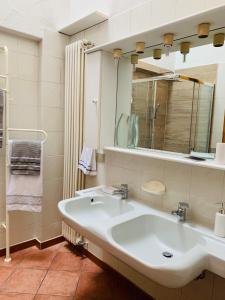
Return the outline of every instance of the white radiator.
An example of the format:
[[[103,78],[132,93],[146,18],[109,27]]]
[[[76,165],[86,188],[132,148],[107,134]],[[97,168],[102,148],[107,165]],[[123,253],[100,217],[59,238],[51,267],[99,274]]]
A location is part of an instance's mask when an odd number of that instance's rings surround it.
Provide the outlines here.
[[[82,246],[88,243],[86,242],[85,241],[83,236],[82,236],[67,224],[63,221],[62,222],[62,234],[65,239],[71,243],[75,245],[79,245]]]
[[[76,190],[84,189],[84,176],[78,168],[78,163],[83,145],[83,130],[84,108],[84,58],[85,58],[83,42],[82,41],[78,41],[66,46],[65,59],[65,108],[64,151],[64,169],[63,192],[63,199],[74,197]]]

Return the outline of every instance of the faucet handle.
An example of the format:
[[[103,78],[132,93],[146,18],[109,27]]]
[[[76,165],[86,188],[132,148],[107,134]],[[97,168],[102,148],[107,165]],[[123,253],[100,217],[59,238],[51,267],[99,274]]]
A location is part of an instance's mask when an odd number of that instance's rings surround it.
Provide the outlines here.
[[[188,203],[186,202],[179,202],[178,207],[181,208],[189,208],[190,207]]]

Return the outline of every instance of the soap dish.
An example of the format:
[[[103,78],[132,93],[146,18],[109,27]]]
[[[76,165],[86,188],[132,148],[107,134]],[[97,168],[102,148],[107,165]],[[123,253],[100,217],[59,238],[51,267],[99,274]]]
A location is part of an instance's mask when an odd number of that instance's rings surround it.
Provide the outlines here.
[[[162,182],[158,181],[148,181],[150,182],[145,182],[142,186],[142,190],[150,194],[155,195],[159,195],[159,196],[164,194],[166,190],[166,188],[164,184]]]

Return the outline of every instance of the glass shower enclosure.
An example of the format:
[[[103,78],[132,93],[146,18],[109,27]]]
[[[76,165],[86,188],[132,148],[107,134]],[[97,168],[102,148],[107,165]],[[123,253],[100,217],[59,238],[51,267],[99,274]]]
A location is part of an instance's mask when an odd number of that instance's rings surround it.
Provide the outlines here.
[[[143,79],[133,80],[132,85],[132,98],[130,108],[130,114],[118,116],[115,133],[115,143],[117,146],[130,147],[132,148],[137,147],[184,153],[190,153],[190,151],[205,152],[210,152],[210,141],[214,92],[214,85],[204,83],[199,80],[179,75],[171,75],[167,76],[162,76]]]

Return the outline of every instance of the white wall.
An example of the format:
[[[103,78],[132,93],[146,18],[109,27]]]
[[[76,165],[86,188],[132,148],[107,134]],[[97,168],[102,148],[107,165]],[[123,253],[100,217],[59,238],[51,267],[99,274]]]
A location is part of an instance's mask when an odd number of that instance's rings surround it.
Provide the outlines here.
[[[106,0],[85,0],[81,1],[77,0],[71,0],[71,19],[75,18],[75,19],[87,14],[93,11],[97,10],[101,11],[110,16],[117,14],[141,4],[148,1],[149,0]]]
[[[42,37],[44,29],[54,29],[58,28],[58,24],[63,23],[65,19],[68,19],[70,14],[70,0],[0,0],[0,26],[10,29],[23,32],[32,35]]]

